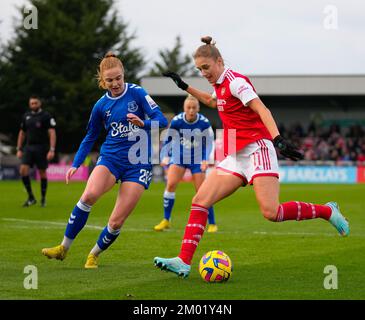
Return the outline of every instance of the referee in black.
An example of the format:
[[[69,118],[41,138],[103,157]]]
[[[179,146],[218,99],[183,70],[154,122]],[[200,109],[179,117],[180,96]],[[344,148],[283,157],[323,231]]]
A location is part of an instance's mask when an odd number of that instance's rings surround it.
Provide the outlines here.
[[[32,191],[29,173],[29,168],[36,165],[41,177],[41,205],[43,208],[46,204],[47,178],[46,170],[48,166],[48,161],[52,160],[55,156],[56,138],[56,123],[54,118],[46,111],[42,110],[42,103],[40,97],[33,95],[29,99],[29,105],[30,111],[27,111],[23,116],[21,123],[17,141],[17,157],[21,159],[20,172],[21,177],[28,194],[28,198],[23,205],[23,207],[28,207],[35,204],[37,202]]]

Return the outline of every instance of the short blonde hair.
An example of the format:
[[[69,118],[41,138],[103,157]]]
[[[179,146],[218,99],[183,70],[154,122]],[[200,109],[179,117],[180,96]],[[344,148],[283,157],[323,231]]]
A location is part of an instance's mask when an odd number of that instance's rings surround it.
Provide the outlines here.
[[[199,108],[200,106],[200,104],[198,99],[192,95],[191,94],[187,94],[189,95],[185,98],[184,103],[184,105],[186,101],[190,100],[196,102],[196,103],[198,106]]]
[[[103,77],[103,72],[106,70],[116,67],[120,67],[124,75],[124,69],[122,61],[112,52],[108,52],[101,61],[99,65],[99,67],[97,71],[97,78],[99,85],[99,87],[103,89],[107,89]]]

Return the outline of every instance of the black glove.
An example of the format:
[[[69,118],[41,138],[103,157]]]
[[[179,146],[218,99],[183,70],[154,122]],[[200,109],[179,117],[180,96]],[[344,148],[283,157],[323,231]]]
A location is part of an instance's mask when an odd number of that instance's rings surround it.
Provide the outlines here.
[[[295,146],[289,142],[285,140],[282,136],[278,135],[273,139],[274,146],[278,148],[281,154],[285,157],[289,158],[294,161],[296,161],[300,160],[304,158],[303,154],[299,152]]]
[[[168,72],[163,72],[162,75],[166,77],[170,77],[176,84],[179,88],[183,90],[187,90],[187,89],[189,85],[183,81],[179,75],[173,72],[167,71]]]

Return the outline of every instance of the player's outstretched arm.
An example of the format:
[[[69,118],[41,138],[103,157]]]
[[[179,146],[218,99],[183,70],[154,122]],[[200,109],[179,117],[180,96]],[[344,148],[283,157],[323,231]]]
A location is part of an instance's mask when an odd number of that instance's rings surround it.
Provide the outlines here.
[[[217,106],[216,99],[213,98],[212,95],[206,92],[197,89],[189,85],[185,82],[182,79],[179,75],[173,72],[168,71],[163,73],[162,72],[163,76],[171,78],[179,88],[187,92],[195,97],[201,102],[207,106],[214,108]]]
[[[181,77],[176,73],[175,72],[167,71],[168,72],[163,72],[162,75],[166,77],[170,77],[175,83],[179,88],[185,91],[188,89],[189,85],[183,81]]]

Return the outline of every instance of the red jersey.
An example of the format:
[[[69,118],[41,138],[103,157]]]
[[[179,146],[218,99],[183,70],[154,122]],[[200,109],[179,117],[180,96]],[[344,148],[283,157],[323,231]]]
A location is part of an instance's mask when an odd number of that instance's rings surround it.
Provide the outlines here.
[[[226,69],[214,85],[215,91],[213,95],[217,100],[217,107],[220,118],[223,124],[224,134],[224,156],[237,152],[242,149],[247,145],[261,139],[267,139],[272,140],[272,138],[262,121],[259,115],[246,105],[251,100],[258,97],[254,88],[250,81],[247,77],[228,69]]]

